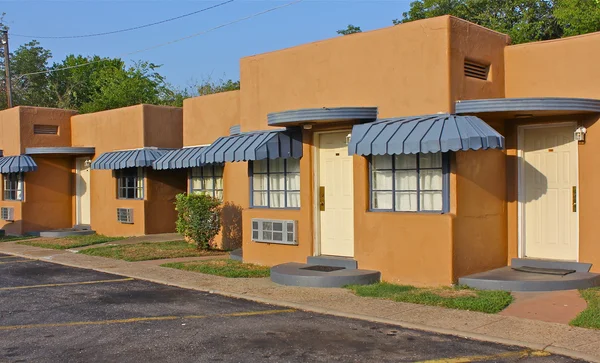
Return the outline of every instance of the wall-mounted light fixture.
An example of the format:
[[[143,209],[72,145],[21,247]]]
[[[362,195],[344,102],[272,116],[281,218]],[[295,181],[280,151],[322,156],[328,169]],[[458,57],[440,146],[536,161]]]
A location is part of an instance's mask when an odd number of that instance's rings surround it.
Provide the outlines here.
[[[585,127],[581,126],[577,128],[574,133],[574,140],[580,142],[584,142],[587,131],[587,130]]]
[[[88,159],[84,161],[84,166],[85,168],[89,168],[91,166],[92,162],[92,160]]]
[[[313,125],[312,127],[312,124],[304,124],[303,127],[305,130],[309,130],[312,129]]]
[[[351,136],[352,136],[350,132],[348,135],[347,133],[346,140],[346,145],[348,145],[349,144],[351,140]]]

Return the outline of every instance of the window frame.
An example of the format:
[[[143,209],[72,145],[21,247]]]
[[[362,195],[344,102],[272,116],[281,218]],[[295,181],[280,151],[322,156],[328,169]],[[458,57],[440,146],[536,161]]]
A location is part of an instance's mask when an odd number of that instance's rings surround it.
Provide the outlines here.
[[[145,175],[143,167],[134,167],[132,168],[127,168],[115,170],[115,177],[117,180],[117,185],[116,192],[118,200],[144,200],[145,196]],[[135,182],[133,187],[122,186],[122,179],[132,176],[124,176],[123,173],[131,170],[135,170],[136,175],[133,177]],[[130,189],[134,190],[136,196],[132,198],[124,197],[121,196],[121,191],[122,189],[126,190]],[[137,186],[140,184],[141,179],[141,186]],[[138,190],[141,195],[138,195]]]
[[[16,173],[9,173],[3,174],[3,185],[2,183],[3,192],[2,196],[4,201],[24,201],[25,188],[24,187],[24,176],[22,172],[18,172]],[[7,188],[7,182],[16,182],[16,188]],[[15,192],[15,198],[7,198],[7,192],[12,193],[10,192]],[[17,180],[8,180],[11,176],[15,176]],[[20,191],[20,197],[18,196]]]
[[[381,209],[373,207],[373,155],[368,156],[369,187],[368,191],[369,195],[369,212],[382,212],[405,213],[436,214],[444,214],[449,213],[450,207],[450,169],[451,161],[450,152],[441,152],[442,156],[442,210],[420,210],[421,199],[420,178],[420,170],[436,170],[440,168],[420,168],[420,153],[416,154],[417,165],[416,169],[395,169],[395,155],[391,154],[385,154],[392,158],[392,209]],[[417,211],[405,211],[395,210],[396,204],[396,200],[395,195],[396,191],[395,184],[395,175],[397,170],[416,170],[417,174]]]
[[[288,192],[298,192],[301,198],[301,189],[288,190],[288,174],[297,175],[301,178],[301,172],[300,159],[298,159],[299,167],[299,172],[288,172],[288,160],[293,158],[283,158],[284,162],[284,172],[270,172],[270,159],[262,159],[267,161],[267,173],[255,173],[258,175],[267,175],[267,190],[257,190],[260,192],[267,192],[267,206],[258,205],[254,205],[254,191],[255,193],[254,184],[254,165],[255,161],[251,161],[248,163],[249,167],[250,183],[250,208],[255,209],[271,209],[300,210],[302,206],[301,201],[299,207],[288,207]],[[271,190],[270,185],[271,184],[270,179],[271,175],[278,175],[280,174],[284,174],[283,190]],[[284,207],[271,207],[271,192],[284,192]]]
[[[212,164],[206,165],[199,167],[190,168],[189,173],[189,186],[188,191],[190,195],[197,192],[203,192],[206,194],[210,195],[214,198],[216,198],[216,192],[220,191],[222,197],[219,199],[224,200],[224,173],[225,165],[220,163],[216,164]],[[209,189],[194,189],[193,187],[194,169],[200,169],[202,174],[199,178],[203,180],[209,177],[206,176],[204,176],[204,171],[203,169],[208,167],[212,168],[212,176],[210,176],[212,179],[212,195],[208,193]],[[216,177],[221,178],[221,189],[216,189]],[[215,175],[215,168],[220,166],[221,170],[221,175]]]

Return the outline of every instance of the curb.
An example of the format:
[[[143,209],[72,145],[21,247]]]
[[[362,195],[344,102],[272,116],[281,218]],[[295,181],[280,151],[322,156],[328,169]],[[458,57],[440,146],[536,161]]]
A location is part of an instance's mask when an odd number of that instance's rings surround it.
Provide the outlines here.
[[[600,363],[600,357],[562,347],[538,343],[531,343],[507,339],[478,333],[461,331],[393,320],[385,318],[380,318],[361,314],[349,313],[303,304],[283,301],[256,296],[236,293],[199,287],[191,287],[184,284],[178,284],[131,274],[125,274],[112,271],[108,269],[87,267],[67,262],[60,262],[42,257],[33,257],[20,253],[0,251],[0,252],[20,257],[58,264],[71,267],[87,269],[115,275],[134,278],[140,280],[154,283],[197,291],[266,304],[291,308],[303,311],[384,324],[397,326],[403,328],[459,337],[485,342],[524,347],[532,350],[548,352],[552,354],[561,355],[590,362],[595,362]]]

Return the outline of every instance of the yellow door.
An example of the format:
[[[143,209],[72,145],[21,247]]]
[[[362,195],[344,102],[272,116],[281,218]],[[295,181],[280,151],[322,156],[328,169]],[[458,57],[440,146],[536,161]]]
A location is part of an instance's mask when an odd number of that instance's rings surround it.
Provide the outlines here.
[[[346,142],[346,138],[349,132],[342,132],[338,133],[324,133],[319,136],[319,186],[325,200],[321,200],[320,211],[320,251],[322,255],[353,257],[354,253],[353,178],[352,156],[349,156]]]
[[[90,165],[86,162],[89,158],[76,158],[76,201],[77,225],[91,225],[90,216]]]
[[[576,202],[577,182],[577,142],[573,139],[574,126],[569,126],[533,128],[523,130],[523,163],[521,168],[524,193],[521,197],[524,205],[524,253],[525,257],[577,261],[578,232],[577,227],[578,215]]]

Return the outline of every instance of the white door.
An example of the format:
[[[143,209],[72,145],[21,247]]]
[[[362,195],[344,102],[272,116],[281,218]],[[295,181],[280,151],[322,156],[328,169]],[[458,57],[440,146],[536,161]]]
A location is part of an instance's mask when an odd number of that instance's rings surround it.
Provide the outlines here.
[[[348,148],[345,141],[349,132],[327,133],[320,134],[318,147],[319,173],[319,191],[319,198],[320,228],[320,251],[322,255],[353,257],[354,253],[353,172],[352,156],[348,156]]]
[[[85,162],[90,158],[76,158],[76,219],[78,225],[91,225],[90,216],[90,165]]]
[[[577,142],[573,139],[574,126],[561,126],[559,127],[528,128],[523,130],[523,160],[521,168],[522,176],[522,192],[521,199],[523,203],[524,231],[524,257],[576,261],[578,247],[578,215],[577,194],[578,190],[577,175],[578,160],[577,151]]]

